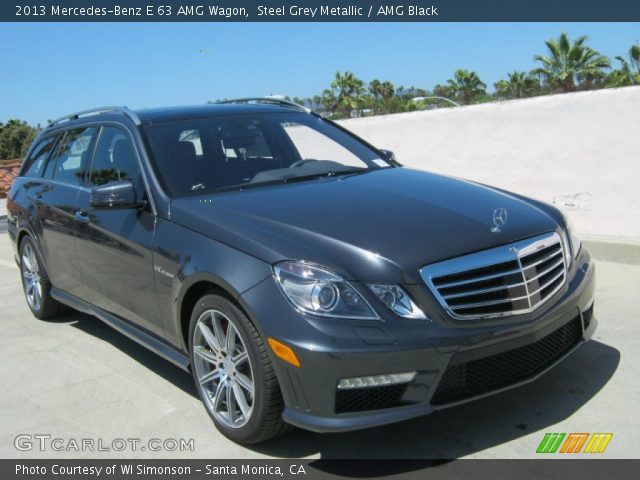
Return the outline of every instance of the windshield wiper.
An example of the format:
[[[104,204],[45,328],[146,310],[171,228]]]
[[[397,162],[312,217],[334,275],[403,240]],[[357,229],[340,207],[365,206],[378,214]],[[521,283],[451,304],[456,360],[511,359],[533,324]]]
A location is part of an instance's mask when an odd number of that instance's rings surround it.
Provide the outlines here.
[[[292,175],[286,176],[282,178],[282,183],[290,183],[309,180],[317,178],[328,177],[340,176],[347,175],[355,175],[359,174],[366,173],[373,170],[367,169],[362,169],[358,169],[342,170],[333,170],[326,172],[304,175]]]

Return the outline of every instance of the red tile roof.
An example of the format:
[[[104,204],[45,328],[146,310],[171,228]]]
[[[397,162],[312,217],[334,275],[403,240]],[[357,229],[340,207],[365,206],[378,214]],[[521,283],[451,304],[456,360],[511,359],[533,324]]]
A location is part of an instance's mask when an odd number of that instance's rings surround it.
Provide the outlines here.
[[[21,159],[15,159],[11,160],[0,160],[0,198],[6,197],[5,196],[12,184],[14,179],[18,173],[21,162]]]

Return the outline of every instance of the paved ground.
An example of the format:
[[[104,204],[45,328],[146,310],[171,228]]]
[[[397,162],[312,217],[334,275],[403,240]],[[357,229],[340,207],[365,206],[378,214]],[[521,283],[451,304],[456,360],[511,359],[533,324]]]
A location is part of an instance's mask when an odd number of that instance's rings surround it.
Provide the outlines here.
[[[600,324],[594,340],[535,383],[504,394],[402,424],[355,433],[322,435],[297,430],[275,441],[249,449],[225,440],[212,426],[192,387],[189,376],[91,317],[74,312],[55,322],[37,321],[27,309],[6,233],[0,233],[0,386],[0,458],[80,457],[100,458],[134,456],[145,458],[183,456],[208,458],[295,457],[334,458],[338,457],[475,458],[514,458],[535,457],[534,451],[545,432],[614,432],[614,436],[604,456],[638,458],[640,449],[639,420],[636,412],[640,389],[637,379],[640,351],[638,347],[640,300],[640,267],[610,262],[598,262],[598,289],[596,311]],[[154,438],[194,438],[194,453],[112,452],[20,452],[13,445],[18,434],[45,434],[64,439],[103,439],[106,445],[119,438],[139,438],[145,443]]]

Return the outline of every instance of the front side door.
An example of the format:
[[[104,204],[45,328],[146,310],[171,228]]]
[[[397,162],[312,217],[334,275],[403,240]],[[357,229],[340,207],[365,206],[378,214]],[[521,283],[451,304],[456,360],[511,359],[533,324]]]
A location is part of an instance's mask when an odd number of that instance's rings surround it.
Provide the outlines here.
[[[37,186],[30,191],[36,206],[39,239],[39,245],[45,260],[48,274],[53,286],[78,297],[82,296],[83,289],[81,280],[75,241],[75,233],[78,221],[77,214],[79,193],[85,188],[83,184],[97,132],[96,127],[85,127],[67,131],[59,142],[55,151],[46,165],[43,177]]]
[[[78,226],[77,249],[87,301],[108,312],[135,323],[155,333],[162,333],[161,316],[159,312],[154,281],[153,258],[152,254],[154,238],[155,218],[149,207],[118,209],[93,208],[90,204],[90,188],[116,181],[127,180],[133,182],[140,201],[144,201],[147,196],[136,150],[127,131],[116,126],[103,126],[99,134],[88,179],[89,189],[80,193],[78,200],[80,213],[83,217]]]

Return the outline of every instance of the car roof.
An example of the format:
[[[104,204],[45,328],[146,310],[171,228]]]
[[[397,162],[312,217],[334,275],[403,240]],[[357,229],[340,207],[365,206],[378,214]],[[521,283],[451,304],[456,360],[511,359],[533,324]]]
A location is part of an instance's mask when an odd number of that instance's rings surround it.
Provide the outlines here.
[[[125,107],[104,107],[71,114],[51,122],[38,136],[47,135],[71,128],[103,122],[121,121],[123,116],[128,117],[138,125],[147,125],[201,118],[238,114],[253,114],[299,112],[304,111],[304,107],[297,108],[295,104],[283,105],[268,103],[226,103],[222,102],[191,106],[176,106],[144,109],[130,110]]]
[[[289,107],[271,104],[247,103],[238,104],[228,103],[217,104],[213,103],[209,104],[192,106],[182,106],[155,108],[134,110],[134,112],[140,119],[143,124],[151,124],[185,120],[214,116],[238,114],[279,113],[286,112],[300,112],[299,110]]]

